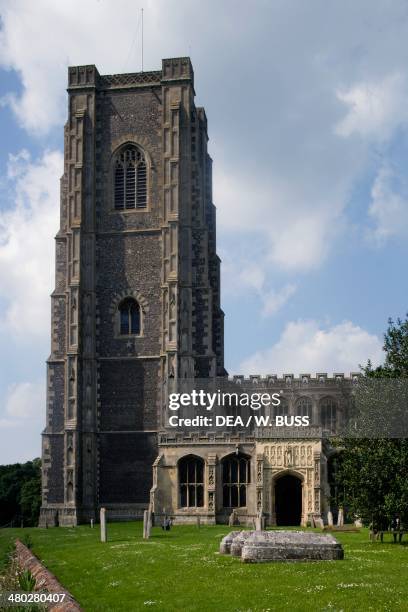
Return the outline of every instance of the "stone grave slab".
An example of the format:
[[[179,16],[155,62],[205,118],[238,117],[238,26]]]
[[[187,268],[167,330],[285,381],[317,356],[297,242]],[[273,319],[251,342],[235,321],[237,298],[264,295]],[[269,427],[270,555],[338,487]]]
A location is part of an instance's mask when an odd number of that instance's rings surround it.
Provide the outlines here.
[[[297,531],[273,530],[271,531],[251,531],[231,532],[221,542],[220,550],[221,554],[229,554],[233,556],[240,557],[243,562],[250,563],[256,563],[278,561],[338,560],[344,558],[344,552],[340,543],[330,534],[319,534],[311,532]]]

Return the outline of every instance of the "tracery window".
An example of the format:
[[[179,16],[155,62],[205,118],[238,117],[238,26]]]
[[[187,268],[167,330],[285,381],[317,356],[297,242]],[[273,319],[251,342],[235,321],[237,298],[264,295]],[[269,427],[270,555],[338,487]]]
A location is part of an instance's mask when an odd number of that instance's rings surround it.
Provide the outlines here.
[[[128,297],[123,300],[119,305],[120,327],[120,335],[140,335],[140,307],[138,303],[134,298]]]
[[[115,160],[114,169],[114,205],[116,210],[133,209],[142,209],[147,207],[147,169],[145,157],[142,151],[134,145],[128,145],[126,148],[122,149]]]
[[[296,404],[296,414],[300,416],[307,416],[309,417],[309,421],[311,424],[312,418],[312,402],[310,398],[305,396],[299,398]]]
[[[336,428],[337,418],[337,403],[333,398],[328,396],[322,399],[320,403],[320,423],[322,428],[329,431],[334,432]]]
[[[273,411],[273,415],[274,417],[279,416],[288,416],[289,414],[289,408],[288,403],[286,399],[282,397],[280,397],[280,403],[279,405],[274,407]]]
[[[239,452],[238,454],[230,455],[224,458],[222,462],[223,484],[223,506],[227,508],[232,508],[245,507],[247,498],[247,487],[250,482],[250,459]]]
[[[189,456],[180,460],[178,467],[179,475],[179,484],[180,506],[183,507],[200,507],[204,506],[204,460],[195,456]]]

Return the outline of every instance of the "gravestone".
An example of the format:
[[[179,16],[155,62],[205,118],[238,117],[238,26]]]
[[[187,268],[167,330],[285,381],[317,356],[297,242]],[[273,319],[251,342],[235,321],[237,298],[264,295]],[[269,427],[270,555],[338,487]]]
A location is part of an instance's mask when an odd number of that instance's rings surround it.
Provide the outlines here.
[[[223,538],[220,545],[220,553],[240,557],[242,561],[255,563],[277,561],[329,560],[343,559],[344,554],[341,544],[331,535],[300,531],[277,531],[252,531],[232,532]]]
[[[328,525],[329,527],[333,527],[333,515],[331,511],[329,509],[327,516]]]
[[[230,549],[230,553],[232,556],[241,557],[242,550],[245,540],[249,538],[256,531],[241,531],[232,541]]]
[[[231,552],[231,546],[233,539],[241,533],[240,531],[232,531],[224,537],[221,541],[220,546],[220,551],[219,549],[220,554],[230,554]]]
[[[143,539],[148,539],[150,538],[151,526],[151,514],[150,510],[145,510],[143,516]]]
[[[344,513],[343,508],[339,508],[338,514],[337,525],[338,527],[342,527],[344,524]]]
[[[316,524],[315,517],[312,515],[310,519],[311,527],[314,528],[316,527]]]
[[[315,560],[333,560],[342,559],[344,555],[341,544],[331,535],[304,532],[284,531],[254,533],[244,541],[241,554],[242,561],[247,563],[251,562],[256,563],[272,561],[292,561]]]
[[[238,518],[236,514],[235,510],[233,510],[230,515],[229,518],[229,526],[233,526],[239,524]]]
[[[106,515],[106,509],[101,507],[100,512],[100,534],[101,542],[107,542],[107,536]]]
[[[260,531],[265,530],[266,520],[262,512],[259,512],[256,517],[255,521],[254,522],[254,526],[256,531]]]

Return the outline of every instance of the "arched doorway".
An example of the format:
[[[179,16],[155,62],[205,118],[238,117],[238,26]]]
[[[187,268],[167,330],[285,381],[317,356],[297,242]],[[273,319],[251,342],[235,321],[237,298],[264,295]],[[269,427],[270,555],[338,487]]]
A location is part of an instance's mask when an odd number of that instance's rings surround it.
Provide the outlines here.
[[[275,501],[276,523],[279,526],[299,526],[301,523],[302,507],[302,483],[299,478],[291,474],[286,474],[276,479],[275,484]]]

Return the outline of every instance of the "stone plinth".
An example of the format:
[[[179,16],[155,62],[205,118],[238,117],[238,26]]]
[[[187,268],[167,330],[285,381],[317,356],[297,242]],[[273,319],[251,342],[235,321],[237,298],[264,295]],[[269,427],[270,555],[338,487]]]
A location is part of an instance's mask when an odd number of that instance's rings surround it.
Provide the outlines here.
[[[237,557],[241,557],[242,551],[243,546],[245,542],[251,535],[255,533],[254,531],[241,531],[232,541],[230,549],[230,555]]]
[[[243,562],[254,562],[254,563],[275,561],[342,560],[344,556],[342,545],[331,535],[299,531],[256,531],[232,532],[221,541],[220,552],[228,555],[228,549],[232,556],[241,557]]]
[[[233,539],[241,533],[240,531],[232,531],[226,536],[221,540],[220,549],[220,554],[230,554],[231,552],[231,546]]]

